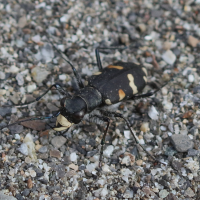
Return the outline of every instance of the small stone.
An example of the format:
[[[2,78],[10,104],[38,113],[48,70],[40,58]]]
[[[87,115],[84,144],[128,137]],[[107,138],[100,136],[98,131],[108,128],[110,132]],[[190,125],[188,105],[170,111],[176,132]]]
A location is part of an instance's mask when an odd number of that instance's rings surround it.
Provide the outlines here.
[[[183,165],[182,163],[176,160],[173,160],[171,164],[172,164],[173,168],[177,170],[180,170]]]
[[[153,106],[151,106],[148,112],[148,114],[151,119],[156,120],[158,119],[158,114],[159,114],[155,107]]]
[[[27,185],[30,190],[33,186],[33,183],[30,177],[27,182]]]
[[[16,75],[16,79],[19,86],[22,86],[24,83],[24,79],[21,73],[19,73]]]
[[[34,178],[35,176],[36,178],[36,172],[33,170],[29,170],[30,176]]]
[[[38,83],[40,83],[46,79],[46,77],[51,73],[44,68],[40,66],[37,66],[33,68],[31,72],[33,79]]]
[[[0,96],[2,96],[6,94],[6,90],[4,89],[0,89]]]
[[[163,199],[167,197],[169,193],[167,190],[161,190],[159,193],[159,197]]]
[[[143,122],[140,128],[141,131],[146,132],[150,130],[149,127],[149,123],[147,122]]]
[[[140,166],[143,164],[143,160],[139,159],[141,160],[137,160],[136,163],[139,167]]]
[[[188,44],[193,47],[197,47],[197,45],[199,42],[200,41],[196,38],[190,35],[188,38]]]
[[[28,157],[25,158],[25,163],[29,164],[30,162],[31,164],[31,159]]]
[[[57,177],[59,178],[63,178],[65,175],[65,166],[60,164],[61,165],[57,165],[56,168]]]
[[[27,197],[30,193],[30,189],[25,188],[23,191],[23,196]]]
[[[0,200],[17,200],[15,197],[11,196],[5,195],[3,191],[0,191]]]
[[[0,71],[0,78],[1,80],[5,79],[6,75],[4,72]]]
[[[193,111],[189,111],[185,113],[184,113],[182,117],[184,119],[192,118],[190,117],[193,115]]]
[[[127,45],[129,45],[129,41],[130,43],[129,39],[129,35],[127,34],[121,34],[120,39],[121,43]]]
[[[173,65],[176,60],[176,56],[171,50],[167,50],[162,56],[163,60],[167,63],[171,65]]]
[[[76,165],[72,163],[72,164],[69,165],[69,169],[70,168],[76,171],[78,170],[78,165]]]
[[[190,149],[193,148],[194,144],[190,139],[189,136],[180,134],[175,134],[171,136],[171,140],[173,145],[178,152],[186,152]]]
[[[20,16],[18,23],[18,27],[20,28],[24,28],[26,26],[27,22],[26,16],[25,15],[21,17]]]
[[[195,193],[193,191],[189,186],[185,191],[184,195],[190,197],[194,197],[195,195]]]
[[[103,155],[106,157],[110,157],[114,149],[113,145],[109,145],[103,152]]]
[[[60,76],[59,74],[59,79],[64,81],[64,79],[65,81],[67,77],[66,74],[61,74]]]
[[[48,149],[47,150],[47,146],[41,146],[43,147],[39,148],[38,152],[42,153],[46,153]]]
[[[70,154],[70,160],[73,162],[77,161],[77,154],[74,152]]]
[[[61,159],[61,152],[57,150],[51,150],[50,153],[50,157],[54,157],[59,159],[60,157]]]
[[[27,86],[27,91],[28,93],[32,93],[37,87],[35,83],[33,83]]]
[[[190,74],[188,77],[188,81],[191,83],[194,82],[195,78],[194,79],[194,75]]]
[[[40,35],[36,35],[31,38],[33,42],[38,43],[41,41]]]
[[[32,120],[34,121],[29,121],[21,122],[21,125],[26,126],[24,127],[30,128],[34,130],[42,131],[46,129],[45,128],[46,123],[44,121],[38,120]]]
[[[64,145],[67,140],[65,137],[61,136],[57,136],[55,137],[51,140],[51,144],[56,148],[60,148],[63,144]]]
[[[143,33],[144,32],[146,31],[146,25],[142,23],[138,25],[139,30]]]
[[[163,48],[165,50],[169,50],[171,47],[172,46],[171,42],[167,41],[165,43],[164,41]]]

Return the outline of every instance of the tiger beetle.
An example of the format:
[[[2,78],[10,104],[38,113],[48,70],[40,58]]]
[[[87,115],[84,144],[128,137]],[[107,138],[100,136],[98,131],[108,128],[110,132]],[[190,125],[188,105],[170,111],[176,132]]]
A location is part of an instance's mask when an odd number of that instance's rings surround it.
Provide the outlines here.
[[[128,62],[124,62],[120,61],[108,66],[103,69],[102,65],[99,52],[106,49],[114,49],[112,48],[96,48],[95,52],[96,56],[97,64],[99,71],[90,77],[86,86],[82,82],[81,78],[79,74],[71,62],[64,58],[61,51],[60,52],[50,40],[53,47],[59,52],[61,56],[71,67],[78,83],[79,90],[72,95],[72,96],[64,89],[58,84],[54,84],[44,93],[33,101],[25,104],[14,105],[17,106],[23,106],[38,101],[49,91],[54,88],[66,97],[61,99],[60,103],[61,107],[54,115],[50,116],[35,117],[30,119],[20,120],[14,123],[1,128],[2,129],[6,127],[26,121],[37,120],[49,119],[57,117],[56,124],[53,128],[55,131],[59,131],[68,130],[73,124],[77,124],[81,122],[85,115],[92,112],[93,110],[98,109],[102,115],[95,114],[91,116],[103,121],[103,122],[107,123],[101,142],[100,156],[99,161],[99,166],[101,167],[103,152],[103,147],[110,123],[110,117],[120,118],[124,120],[132,135],[139,146],[152,158],[157,162],[160,162],[143,147],[139,142],[135,134],[131,128],[130,122],[120,113],[116,112],[105,111],[100,108],[103,106],[108,106],[126,100],[133,100],[139,98],[143,98],[151,96],[161,89],[159,88],[152,92],[148,92],[144,94],[136,95],[141,92],[147,84],[147,72],[145,68],[139,64]],[[165,86],[165,83],[161,88]]]

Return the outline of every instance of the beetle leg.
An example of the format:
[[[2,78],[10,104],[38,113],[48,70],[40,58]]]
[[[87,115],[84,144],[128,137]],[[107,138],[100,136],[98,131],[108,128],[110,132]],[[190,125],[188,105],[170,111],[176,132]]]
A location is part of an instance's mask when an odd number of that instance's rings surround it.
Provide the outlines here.
[[[105,116],[94,115],[90,117],[96,117],[103,121],[107,123],[106,129],[105,129],[102,140],[101,141],[101,148],[100,152],[99,165],[100,169],[102,167],[102,163],[103,153],[103,145],[105,144],[105,140],[108,130],[110,123],[110,118],[109,118],[106,116]]]
[[[103,113],[102,114],[114,117],[117,117],[123,119],[127,125],[130,131],[136,142],[143,150],[145,152],[154,160],[157,162],[161,163],[162,164],[166,164],[162,162],[157,159],[146,150],[140,143],[137,137],[131,127],[130,123],[121,113],[113,112],[106,111],[102,110],[99,110]]]
[[[95,50],[96,57],[97,63],[97,65],[100,71],[103,69],[101,62],[99,51],[99,50],[98,46]]]
[[[132,99],[138,98],[142,98],[149,97],[155,94],[168,84],[170,82],[168,82],[164,84],[159,88],[151,92],[144,93],[144,94],[132,96],[134,97]]]

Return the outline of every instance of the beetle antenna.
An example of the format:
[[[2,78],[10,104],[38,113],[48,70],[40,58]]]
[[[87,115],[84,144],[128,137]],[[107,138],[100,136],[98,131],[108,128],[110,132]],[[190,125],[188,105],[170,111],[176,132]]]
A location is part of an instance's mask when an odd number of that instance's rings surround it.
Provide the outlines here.
[[[51,119],[57,117],[60,113],[60,111],[58,111],[55,115],[49,116],[43,116],[37,117],[26,119],[20,120],[15,122],[11,124],[5,125],[7,126],[0,127],[0,130],[4,129],[4,128],[12,126],[23,122],[30,121],[38,120]]]
[[[52,42],[47,35],[47,40],[50,42],[53,47],[60,55],[71,67],[76,78],[79,86],[80,88],[84,88],[84,86],[78,73],[76,69],[69,60],[68,60],[63,56],[63,52],[58,49]]]

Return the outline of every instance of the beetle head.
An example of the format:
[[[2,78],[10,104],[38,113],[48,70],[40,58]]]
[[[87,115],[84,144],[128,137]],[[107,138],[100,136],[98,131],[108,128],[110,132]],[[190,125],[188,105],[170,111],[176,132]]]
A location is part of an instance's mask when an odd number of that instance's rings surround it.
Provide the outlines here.
[[[84,101],[79,97],[74,97],[76,98],[61,100],[61,107],[60,114],[58,115],[56,123],[56,128],[55,126],[54,130],[59,131],[65,130],[69,128],[74,124],[78,124],[83,118],[86,113],[86,105]]]

